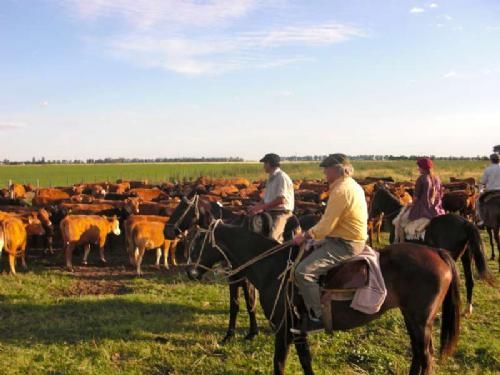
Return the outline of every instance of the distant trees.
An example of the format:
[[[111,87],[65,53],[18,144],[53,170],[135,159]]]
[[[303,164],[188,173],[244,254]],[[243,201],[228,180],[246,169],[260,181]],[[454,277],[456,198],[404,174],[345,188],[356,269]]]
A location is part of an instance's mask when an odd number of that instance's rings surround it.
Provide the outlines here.
[[[113,158],[109,157],[105,158],[89,158],[84,160],[78,159],[73,159],[47,160],[43,157],[37,160],[34,156],[30,161],[11,161],[7,158],[0,162],[0,164],[8,165],[31,164],[107,164],[130,163],[144,164],[145,163],[163,163],[167,162],[184,163],[202,162],[206,163],[217,162],[241,162],[245,161],[242,157],[201,157],[197,158],[193,157],[165,158],[123,158],[125,157]],[[416,160],[420,155],[380,155],[364,154],[362,155],[350,155],[351,160],[371,160],[375,161],[394,160]],[[321,161],[328,155],[307,155],[299,156],[296,155],[292,156],[280,156],[283,161]],[[430,155],[431,158],[437,160],[488,160],[488,156],[476,156],[472,157],[458,156],[449,156],[441,157]],[[500,145],[494,147],[495,152],[500,152]]]

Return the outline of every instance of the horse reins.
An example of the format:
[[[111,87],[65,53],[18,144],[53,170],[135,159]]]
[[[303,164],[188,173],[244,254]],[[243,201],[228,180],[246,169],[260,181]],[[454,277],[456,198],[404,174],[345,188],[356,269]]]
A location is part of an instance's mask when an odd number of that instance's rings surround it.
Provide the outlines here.
[[[183,200],[187,205],[186,209],[184,211],[180,216],[175,222],[176,223],[167,223],[166,226],[168,227],[172,227],[174,231],[175,231],[179,234],[183,233],[182,232],[179,227],[180,223],[182,223],[183,220],[194,205],[195,211],[195,217],[198,218],[199,216],[199,210],[198,206],[199,196],[198,194],[195,194],[191,200],[189,201],[184,197],[182,198]]]

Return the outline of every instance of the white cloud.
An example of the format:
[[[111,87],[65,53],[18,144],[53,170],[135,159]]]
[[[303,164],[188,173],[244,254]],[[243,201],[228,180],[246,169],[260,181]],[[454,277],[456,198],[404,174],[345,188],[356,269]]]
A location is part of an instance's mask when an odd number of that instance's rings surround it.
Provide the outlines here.
[[[137,33],[109,40],[107,47],[113,55],[146,67],[158,67],[181,74],[191,75],[214,74],[246,68],[269,68],[314,60],[309,57],[303,56],[276,56],[276,50],[282,47],[289,46],[314,47],[331,45],[366,35],[363,31],[351,26],[333,23],[302,27],[296,26],[257,32],[242,32],[234,34],[199,37],[177,36],[159,37]]]
[[[175,24],[180,25],[202,26],[217,25],[226,21],[243,17],[260,6],[268,4],[271,0],[208,0],[204,1],[192,0],[65,0],[60,0],[62,4],[70,6],[80,17],[88,19],[107,18],[121,18],[131,25],[143,29],[159,26]]]
[[[447,20],[448,21],[454,20],[453,19],[453,17],[449,15],[444,15],[443,18]]]
[[[0,121],[0,131],[7,130],[11,130],[22,129],[26,127],[26,124],[18,122],[8,121]]]
[[[438,4],[436,3],[432,3],[428,5],[430,9],[431,8],[438,8]]]
[[[417,14],[425,12],[425,9],[423,8],[418,7],[414,7],[410,9],[410,13]]]
[[[452,70],[443,75],[443,78],[448,79],[456,78],[459,75],[455,72],[457,71]]]
[[[281,90],[273,93],[273,96],[278,97],[288,97],[293,96],[293,92],[289,90]]]
[[[48,107],[49,103],[47,100],[43,100],[45,101],[40,102],[40,106],[43,107]]]

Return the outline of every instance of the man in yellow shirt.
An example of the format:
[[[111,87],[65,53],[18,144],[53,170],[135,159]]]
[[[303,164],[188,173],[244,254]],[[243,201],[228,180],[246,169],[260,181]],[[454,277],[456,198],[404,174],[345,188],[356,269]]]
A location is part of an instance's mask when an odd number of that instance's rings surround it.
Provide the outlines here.
[[[320,276],[324,275],[338,263],[357,255],[363,251],[367,238],[367,229],[368,211],[364,192],[361,186],[352,178],[353,168],[348,158],[343,154],[331,154],[319,165],[324,168],[324,173],[329,186],[329,197],[325,212],[318,223],[306,232],[298,235],[294,239],[294,244],[301,245],[305,240],[312,239],[316,241],[313,252],[298,265],[295,271],[295,280],[306,305],[309,319],[303,319],[301,326],[303,333],[322,329],[321,317],[320,288],[318,282]]]

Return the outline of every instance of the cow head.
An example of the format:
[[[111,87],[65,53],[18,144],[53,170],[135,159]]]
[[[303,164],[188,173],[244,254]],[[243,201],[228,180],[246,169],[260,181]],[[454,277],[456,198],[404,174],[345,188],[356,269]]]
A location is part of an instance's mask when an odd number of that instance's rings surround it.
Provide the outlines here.
[[[140,198],[127,198],[125,201],[125,210],[129,213],[134,214],[138,214],[140,213],[139,208],[140,210],[140,205],[142,201],[142,199]]]
[[[42,224],[46,227],[52,227],[53,225],[50,218],[51,217],[51,213],[49,213],[46,209],[42,208],[38,210],[38,218]]]
[[[111,225],[111,230],[115,235],[119,236],[121,233],[120,227],[120,223],[116,215],[111,218],[108,219]]]
[[[31,214],[28,218],[28,222],[26,226],[26,231],[28,236],[34,235],[39,236],[45,235],[45,233],[46,233],[41,221],[39,220],[37,216]]]

